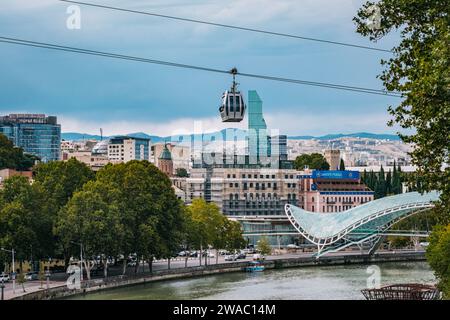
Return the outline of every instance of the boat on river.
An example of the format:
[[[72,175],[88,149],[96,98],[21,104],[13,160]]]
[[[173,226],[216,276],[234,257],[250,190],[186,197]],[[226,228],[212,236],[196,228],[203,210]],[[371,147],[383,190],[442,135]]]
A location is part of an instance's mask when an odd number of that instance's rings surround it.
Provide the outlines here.
[[[243,267],[242,270],[246,272],[259,272],[264,271],[265,267],[263,263],[260,261],[250,261],[247,266]]]

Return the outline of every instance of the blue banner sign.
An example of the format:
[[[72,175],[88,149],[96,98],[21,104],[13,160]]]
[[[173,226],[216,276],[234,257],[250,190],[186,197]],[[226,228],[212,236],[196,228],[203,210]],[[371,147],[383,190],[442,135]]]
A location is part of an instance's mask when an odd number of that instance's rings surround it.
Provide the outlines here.
[[[358,180],[360,177],[360,173],[357,171],[344,171],[334,170],[322,171],[314,170],[312,173],[312,178],[315,179],[319,178],[322,179],[349,179]]]

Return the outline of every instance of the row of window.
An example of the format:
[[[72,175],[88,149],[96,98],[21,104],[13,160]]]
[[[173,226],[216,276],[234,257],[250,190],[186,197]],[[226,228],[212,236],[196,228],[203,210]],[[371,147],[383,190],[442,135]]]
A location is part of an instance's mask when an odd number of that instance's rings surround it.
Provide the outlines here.
[[[357,196],[353,197],[349,196],[345,197],[340,197],[334,196],[336,197],[325,197],[323,198],[323,202],[332,203],[337,203],[335,202],[342,203],[340,202],[347,203],[359,202],[363,203],[371,201],[369,197],[361,197]],[[314,202],[314,197],[313,200]]]

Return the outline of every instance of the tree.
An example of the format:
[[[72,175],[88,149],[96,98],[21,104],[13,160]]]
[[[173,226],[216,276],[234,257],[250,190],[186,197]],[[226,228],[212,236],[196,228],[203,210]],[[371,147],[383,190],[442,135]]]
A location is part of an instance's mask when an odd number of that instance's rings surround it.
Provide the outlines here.
[[[392,178],[391,171],[390,168],[386,176],[386,193],[387,195],[392,193]]]
[[[192,203],[188,208],[193,224],[194,229],[196,234],[193,238],[196,248],[200,250],[200,266],[203,249],[215,244],[221,246],[226,240],[221,239],[221,237],[224,233],[224,228],[225,218],[216,204],[212,203],[208,203],[203,199],[194,199]],[[207,257],[205,257],[205,264],[207,264]]]
[[[266,236],[262,236],[259,240],[257,244],[257,248],[261,255],[270,255],[272,251],[268,238]]]
[[[340,159],[340,163],[339,170],[341,171],[345,171],[345,164],[343,159]]]
[[[427,251],[428,260],[438,276],[444,292],[448,296],[450,267],[448,244],[448,231],[450,220],[450,134],[450,76],[450,32],[449,8],[447,0],[382,0],[376,3],[382,18],[379,27],[373,28],[365,22],[374,12],[368,9],[375,3],[368,2],[359,10],[354,20],[357,25],[357,32],[375,41],[389,34],[392,30],[399,31],[401,42],[393,50],[393,55],[388,61],[382,61],[382,65],[386,67],[380,77],[386,89],[402,93],[403,98],[397,106],[389,107],[389,111],[393,118],[388,124],[397,124],[413,133],[409,135],[399,135],[404,142],[413,144],[414,148],[411,153],[412,164],[417,166],[417,173],[420,177],[421,191],[440,190],[440,200],[435,209],[441,216],[442,226],[435,229],[430,237],[432,245]],[[394,193],[400,193],[398,177],[393,184]]]
[[[313,153],[311,154],[304,154],[297,157],[294,162],[294,168],[297,170],[303,170],[306,166],[310,168],[310,169],[321,170],[329,170],[330,166],[323,155],[319,153]]]
[[[45,204],[43,192],[39,186],[30,184],[27,178],[20,176],[16,176],[6,180],[4,184],[4,189],[0,191],[0,246],[14,248],[17,252],[16,256],[19,261],[23,261],[29,258],[33,249],[33,257],[40,258],[51,253],[52,241],[51,222],[48,218],[47,210]]]
[[[55,232],[60,236],[66,247],[71,246],[75,241],[82,244],[84,253],[87,259],[92,259],[101,255],[104,271],[104,276],[107,277],[108,263],[108,257],[116,257],[123,251],[122,246],[124,238],[124,231],[125,227],[121,219],[120,210],[119,198],[117,197],[118,191],[110,186],[97,182],[88,182],[81,191],[76,192],[72,198],[62,210],[56,228]],[[90,280],[90,264],[85,264],[88,277]]]
[[[58,213],[67,203],[76,191],[81,190],[85,183],[94,179],[95,175],[91,169],[83,163],[73,158],[65,162],[59,161],[38,164],[34,169],[34,181],[33,185],[39,187],[43,190],[44,197],[43,201],[47,209],[47,220],[49,221],[47,225],[49,235],[52,235],[52,230],[58,218]],[[73,244],[66,244],[67,246],[53,238],[52,245],[54,253],[61,251],[64,255],[66,265],[68,265],[70,256],[75,253]]]
[[[429,239],[429,245],[426,252],[427,259],[430,265],[434,271],[437,278],[439,282],[438,284],[439,288],[443,293],[446,299],[450,299],[450,267],[449,269],[450,261],[450,224],[446,226],[437,226],[434,230]]]
[[[179,177],[188,177],[188,173],[186,169],[184,168],[177,168],[176,171],[176,176]]]
[[[417,171],[424,177],[424,187],[425,191],[436,190],[442,191],[441,199],[446,209],[444,214],[449,214],[448,207],[450,199],[450,141],[450,89],[450,62],[448,58],[450,54],[450,22],[448,18],[449,10],[448,1],[442,0],[383,0],[376,3],[381,15],[381,22],[379,28],[371,28],[366,22],[372,13],[368,8],[375,3],[368,2],[359,10],[354,20],[357,26],[357,32],[375,41],[387,35],[393,30],[399,31],[401,42],[393,50],[393,56],[388,60],[382,61],[382,65],[386,67],[380,77],[387,90],[401,92],[404,98],[394,107],[390,107],[389,111],[393,117],[389,124],[398,123],[403,129],[413,129],[411,135],[401,135],[403,142],[415,144],[411,153],[412,163],[418,167]],[[442,168],[444,164],[448,164],[446,168]]]
[[[13,143],[4,135],[0,133],[0,169],[4,169],[7,168],[11,169],[22,170],[21,171],[30,169],[39,158],[33,155],[25,154],[21,148],[14,147]]]
[[[138,262],[143,256],[149,263],[149,267],[151,272],[153,258],[169,258],[178,250],[182,242],[183,228],[183,205],[174,192],[170,179],[152,164],[146,161],[130,161],[124,164],[108,165],[97,173],[95,180],[117,191],[117,198],[122,221],[125,227],[124,236],[124,256],[135,252],[138,256]],[[135,271],[139,268],[137,264]]]
[[[374,197],[376,199],[378,199],[386,196],[386,186],[385,173],[383,167],[382,165],[378,174],[378,178],[375,184]]]

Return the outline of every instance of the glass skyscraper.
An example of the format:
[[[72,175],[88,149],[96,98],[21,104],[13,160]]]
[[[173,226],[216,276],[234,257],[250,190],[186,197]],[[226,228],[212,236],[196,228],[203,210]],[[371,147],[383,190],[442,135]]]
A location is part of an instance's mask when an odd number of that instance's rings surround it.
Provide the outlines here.
[[[27,153],[34,155],[40,158],[42,162],[56,161],[60,159],[61,127],[57,122],[57,118],[54,116],[48,116],[41,114],[11,114],[6,116],[0,116],[0,133],[3,134],[12,141],[15,146],[20,147]]]

